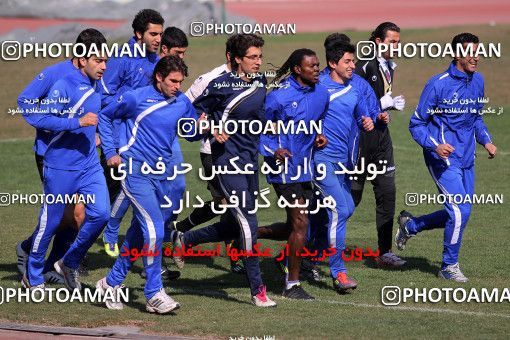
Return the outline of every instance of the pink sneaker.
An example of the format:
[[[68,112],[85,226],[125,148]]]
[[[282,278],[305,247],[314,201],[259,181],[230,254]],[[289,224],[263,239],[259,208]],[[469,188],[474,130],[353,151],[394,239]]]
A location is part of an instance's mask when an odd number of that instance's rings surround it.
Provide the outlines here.
[[[262,284],[259,288],[259,293],[256,295],[252,296],[252,303],[257,306],[260,307],[276,307],[276,303],[268,297],[267,298],[266,291],[266,286]]]

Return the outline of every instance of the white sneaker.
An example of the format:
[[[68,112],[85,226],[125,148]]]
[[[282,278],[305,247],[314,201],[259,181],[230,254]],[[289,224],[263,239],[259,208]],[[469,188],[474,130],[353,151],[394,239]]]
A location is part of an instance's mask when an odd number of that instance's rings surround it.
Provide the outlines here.
[[[50,271],[45,273],[44,272],[43,276],[46,283],[53,284],[64,284],[64,277],[55,271]]]
[[[169,295],[168,296],[162,287],[161,290],[154,295],[151,299],[147,301],[146,306],[146,310],[151,313],[157,313],[162,314],[170,312],[179,308],[180,304],[172,299]]]
[[[23,275],[25,275],[28,261],[29,253],[27,253],[21,248],[22,241],[18,242],[16,246],[17,262],[17,267],[19,272]]]
[[[122,310],[124,306],[122,302],[118,301],[115,301],[115,297],[117,297],[117,289],[121,289],[125,286],[123,285],[118,285],[114,287],[108,285],[107,280],[106,282],[106,277],[105,277],[96,282],[96,290],[98,290],[101,297],[108,291],[112,291],[110,296],[114,297],[111,299],[106,299],[105,302],[107,308],[113,310]]]
[[[55,262],[54,266],[57,273],[61,275],[62,275],[63,279],[64,279],[64,283],[67,288],[72,290],[75,289],[81,290],[81,284],[79,280],[79,274],[78,270],[70,268],[64,265],[63,261],[61,258],[59,261]]]
[[[266,295],[266,286],[263,285],[259,287],[259,293],[256,295],[252,296],[252,302],[255,306],[262,307],[276,307],[277,304]]]
[[[449,265],[444,269],[439,271],[438,273],[438,277],[446,280],[450,280],[458,282],[466,282],[469,280],[468,279],[461,271],[458,263],[450,265]]]
[[[388,252],[375,258],[375,260],[378,264],[382,266],[395,267],[401,267],[405,265],[406,261],[397,256],[396,254],[390,251]]]

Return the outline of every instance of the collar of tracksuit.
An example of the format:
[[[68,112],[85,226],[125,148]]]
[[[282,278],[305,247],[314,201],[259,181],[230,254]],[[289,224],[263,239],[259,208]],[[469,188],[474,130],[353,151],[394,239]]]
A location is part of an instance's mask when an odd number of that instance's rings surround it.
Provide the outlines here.
[[[153,85],[151,86],[152,92],[153,96],[154,95],[153,99],[156,99],[162,101],[166,101],[170,104],[177,100],[178,96],[182,95],[182,92],[178,91],[177,91],[175,95],[173,96],[168,97],[165,95],[160,91]]]
[[[84,82],[88,84],[93,88],[95,89],[96,87],[96,80],[94,79],[92,79],[85,74],[80,71],[82,70],[77,69],[76,70],[79,75],[78,77]]]
[[[296,89],[301,92],[311,92],[313,91],[315,87],[308,86],[304,86],[297,82],[297,81],[293,75],[290,75],[288,78],[289,84]]]
[[[158,54],[157,53],[147,52],[145,56],[144,56],[141,54],[135,54],[134,51],[134,44],[137,44],[136,38],[134,35],[128,42],[128,43],[130,50],[132,53],[133,58],[140,59],[146,58],[149,60],[155,60],[158,58]]]
[[[461,71],[457,69],[456,64],[455,66],[455,61],[452,61],[452,62],[449,67],[447,72],[448,72],[450,76],[454,78],[463,80],[467,81],[471,81],[473,77],[473,74],[469,74]]]
[[[324,84],[327,84],[327,87],[330,88],[344,88],[350,85],[351,80],[352,82],[352,77],[344,82],[343,84],[341,83],[339,83],[333,80],[330,74],[329,73],[325,75],[324,74],[321,80]],[[355,75],[355,73],[353,73],[353,78]]]

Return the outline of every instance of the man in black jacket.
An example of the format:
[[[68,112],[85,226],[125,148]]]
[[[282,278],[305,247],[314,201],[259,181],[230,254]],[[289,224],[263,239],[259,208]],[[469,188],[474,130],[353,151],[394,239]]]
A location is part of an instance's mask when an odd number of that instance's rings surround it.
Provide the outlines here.
[[[389,130],[385,125],[368,132],[362,131],[360,139],[358,163],[364,157],[365,164],[374,163],[379,167],[385,165],[387,171],[371,181],[374,188],[376,203],[376,224],[378,236],[378,244],[381,255],[375,259],[380,266],[402,267],[406,262],[391,252],[396,191],[395,182],[395,167],[392,143]],[[391,58],[389,50],[387,51],[371,60],[361,60],[356,63],[356,73],[361,76],[369,83],[380,100],[381,106],[381,112],[388,110],[403,110],[406,101],[403,96],[391,97],[394,74],[395,63]],[[391,44],[396,47],[400,40],[400,28],[392,22],[386,22],[379,25],[372,34],[370,40],[377,44]],[[366,177],[365,173],[352,182],[351,192],[356,206],[360,203]],[[387,164],[380,164],[379,161],[387,161]]]

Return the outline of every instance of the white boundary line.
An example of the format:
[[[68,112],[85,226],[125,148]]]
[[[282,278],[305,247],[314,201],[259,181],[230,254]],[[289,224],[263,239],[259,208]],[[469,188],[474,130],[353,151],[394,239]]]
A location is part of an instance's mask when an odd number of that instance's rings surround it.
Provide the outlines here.
[[[317,299],[310,301],[302,301],[305,303],[321,303],[335,305],[343,305],[364,308],[376,308],[389,310],[406,311],[412,311],[426,313],[437,313],[452,314],[481,317],[497,317],[510,319],[510,314],[492,313],[456,310],[451,309],[420,307],[398,306],[385,306],[381,304],[371,304],[351,302],[346,302],[334,300],[328,300]],[[171,288],[165,287],[171,293],[200,294],[212,297],[224,297],[248,299],[252,296],[244,294],[235,293],[231,294],[210,290],[199,290],[186,288],[182,289]],[[293,303],[300,303],[301,301],[293,301],[289,300],[277,295],[272,295],[271,298],[277,300],[285,300],[290,301]]]
[[[16,138],[0,139],[0,143],[9,143],[14,142],[29,141],[33,141],[34,139],[34,137],[30,137],[26,138]]]

